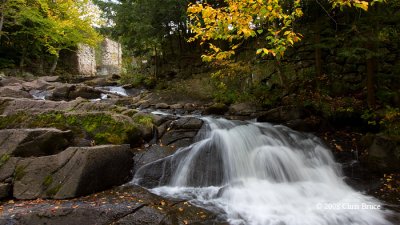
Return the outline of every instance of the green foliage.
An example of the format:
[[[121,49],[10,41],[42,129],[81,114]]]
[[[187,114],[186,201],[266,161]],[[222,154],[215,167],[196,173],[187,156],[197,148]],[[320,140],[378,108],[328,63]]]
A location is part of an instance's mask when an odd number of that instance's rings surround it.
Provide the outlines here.
[[[171,81],[162,81],[158,83],[156,87],[156,91],[163,95],[172,97],[170,98],[177,102],[181,101],[185,102],[196,101],[203,101],[208,102],[212,100],[215,89],[210,79],[209,78],[209,74],[200,74],[197,76],[195,76],[184,79],[175,79]]]
[[[397,94],[395,90],[393,90],[386,88],[382,88],[378,90],[377,89],[376,95],[377,99],[384,104],[390,104],[392,99],[396,97]]]
[[[149,115],[138,114],[133,117],[133,118],[135,122],[146,127],[153,127],[154,118],[153,117]]]
[[[29,57],[34,59],[50,55],[57,59],[61,50],[66,49],[73,49],[79,44],[85,44],[94,45],[101,39],[92,27],[93,19],[86,9],[90,4],[90,0],[81,0],[77,1],[69,0],[64,1],[58,0],[41,0],[37,1],[21,0],[7,0],[1,9],[4,19],[4,27],[0,34],[0,38],[9,40],[0,44],[20,53],[20,66],[24,66],[25,59]]]
[[[294,75],[293,69],[290,65],[286,65],[280,68],[284,74],[288,82],[282,85],[280,77],[277,72],[277,67],[274,61],[259,63],[252,63],[242,59],[241,61],[235,62],[227,62],[219,61],[217,65],[218,70],[211,75],[211,83],[214,87],[213,96],[216,101],[228,104],[236,102],[242,102],[249,101],[267,107],[271,107],[277,104],[285,94],[285,89],[290,86],[289,79],[296,78]]]
[[[0,69],[9,68],[13,68],[15,67],[15,63],[14,60],[10,59],[2,58],[0,58]]]
[[[167,39],[169,39],[178,34],[185,34],[187,30],[186,23],[186,10],[187,4],[185,1],[169,0],[161,1],[155,0],[130,0],[126,1],[120,1],[114,4],[103,1],[96,1],[103,8],[105,12],[104,16],[113,21],[115,25],[112,30],[112,34],[120,40],[121,40],[130,54],[139,55],[161,48],[166,44],[169,43]],[[109,13],[111,11],[114,13]]]
[[[135,87],[141,87],[154,88],[156,84],[156,80],[154,76],[150,75],[146,75],[138,73],[123,73],[121,76],[120,83],[123,84],[127,84],[131,85]]]
[[[380,122],[381,126],[382,124],[385,130],[384,131],[384,132],[390,135],[400,135],[400,109],[398,108],[393,108],[388,106],[384,112],[383,118]]]
[[[383,132],[389,135],[400,135],[400,109],[398,108],[393,108],[389,106],[387,106],[383,109],[378,111],[366,110],[364,112],[361,118],[368,122],[368,124],[373,125],[380,125]]]
[[[217,66],[221,68],[215,72],[211,76],[211,81],[215,88],[214,95],[215,101],[230,104],[236,102],[248,100],[248,92],[251,86],[251,68],[249,64],[241,62],[237,63],[229,62],[225,62]]]
[[[377,124],[379,120],[377,114],[373,111],[369,109],[368,110],[364,110],[363,114],[361,116],[362,119],[366,121],[370,125],[377,125]]]

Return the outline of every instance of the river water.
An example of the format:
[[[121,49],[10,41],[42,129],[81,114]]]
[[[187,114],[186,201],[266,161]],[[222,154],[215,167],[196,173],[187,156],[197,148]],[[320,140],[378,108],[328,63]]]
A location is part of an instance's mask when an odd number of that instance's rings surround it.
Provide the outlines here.
[[[197,142],[190,146],[179,150],[173,155],[163,160],[169,160],[173,166],[165,168],[170,176],[165,176],[159,186],[152,189],[153,193],[163,196],[180,199],[187,199],[198,205],[220,213],[231,225],[362,225],[375,225],[392,224],[385,218],[392,213],[384,209],[382,203],[372,197],[359,192],[353,189],[346,184],[339,164],[335,162],[330,150],[326,148],[320,140],[312,135],[300,133],[283,126],[276,126],[265,123],[234,121],[219,119],[204,118],[206,126],[198,133]],[[144,170],[150,170],[152,165],[141,168],[135,175],[135,181],[140,184],[140,180]]]

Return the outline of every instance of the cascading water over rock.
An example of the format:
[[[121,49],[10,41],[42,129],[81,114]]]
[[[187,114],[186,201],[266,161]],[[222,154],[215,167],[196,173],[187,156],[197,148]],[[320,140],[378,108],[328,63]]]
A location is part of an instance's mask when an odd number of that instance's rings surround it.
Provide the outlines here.
[[[179,150],[173,155],[146,165],[139,169],[134,178],[135,183],[152,189],[154,193],[173,198],[190,199],[195,203],[205,207],[220,211],[231,224],[268,225],[358,225],[365,224],[369,225],[390,224],[385,218],[391,212],[381,209],[380,202],[369,196],[364,195],[347,186],[341,173],[340,165],[335,162],[330,151],[323,146],[319,139],[311,135],[299,133],[283,126],[275,126],[265,123],[244,122],[205,118],[206,124],[200,131],[197,137],[197,142],[190,146]]]

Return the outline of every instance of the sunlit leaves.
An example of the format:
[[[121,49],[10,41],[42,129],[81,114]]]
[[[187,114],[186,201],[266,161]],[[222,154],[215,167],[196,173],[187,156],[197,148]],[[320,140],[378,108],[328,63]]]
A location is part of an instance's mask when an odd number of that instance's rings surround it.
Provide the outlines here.
[[[44,51],[52,55],[58,56],[59,50],[74,47],[79,43],[83,43],[93,45],[99,40],[99,36],[92,27],[93,21],[85,8],[91,2],[88,0],[81,0],[77,1],[69,0],[40,0],[36,1],[20,0],[8,0],[5,10],[7,23],[5,27],[9,32],[6,34],[16,40],[18,45],[25,46],[24,48],[31,48],[33,45],[39,51]]]
[[[381,3],[387,1],[385,0],[374,0],[370,1],[362,0],[330,0],[331,3],[333,7],[340,7],[341,9],[344,7],[356,7],[364,10],[367,11],[369,7],[370,6],[374,5],[376,3]]]
[[[222,40],[234,43],[232,46],[238,47],[237,43],[241,43],[242,40],[258,36],[263,37],[265,41],[262,48],[258,49],[256,53],[262,56],[271,55],[278,59],[284,56],[285,51],[297,42],[301,40],[301,35],[294,30],[296,20],[304,15],[301,5],[301,0],[288,1],[270,0],[249,0],[245,1],[237,0],[224,0],[225,6],[213,6],[203,1],[194,4],[190,4],[187,11],[190,21],[192,32],[196,34],[188,41],[200,40],[200,44],[212,42],[216,40]],[[371,1],[363,0],[330,0],[332,7],[355,7],[364,10],[368,10],[368,7],[378,2],[383,2],[386,0],[375,0]],[[228,58],[234,54],[233,49],[223,50],[211,44],[210,44],[208,53],[202,58],[208,62],[214,59]],[[225,50],[229,53],[224,54]]]

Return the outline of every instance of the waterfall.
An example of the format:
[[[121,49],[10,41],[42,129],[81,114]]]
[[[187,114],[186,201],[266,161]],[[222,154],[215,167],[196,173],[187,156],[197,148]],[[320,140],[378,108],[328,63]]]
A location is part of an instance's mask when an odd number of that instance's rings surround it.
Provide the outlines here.
[[[381,203],[377,200],[354,190],[343,181],[340,165],[334,161],[332,154],[319,139],[312,135],[300,133],[283,126],[276,126],[265,123],[230,121],[223,119],[204,118],[206,124],[200,131],[197,137],[197,142],[188,147],[178,150],[174,155],[144,166],[135,175],[134,182],[141,185],[145,176],[153,173],[157,168],[162,170],[162,175],[158,178],[156,187],[151,189],[154,193],[167,197],[192,200],[195,204],[220,212],[224,215],[230,224],[235,225],[351,225],[376,225],[391,224],[386,219],[390,212],[381,208]]]

